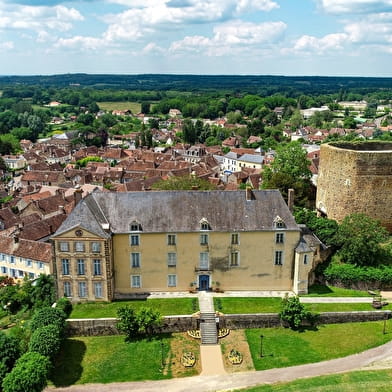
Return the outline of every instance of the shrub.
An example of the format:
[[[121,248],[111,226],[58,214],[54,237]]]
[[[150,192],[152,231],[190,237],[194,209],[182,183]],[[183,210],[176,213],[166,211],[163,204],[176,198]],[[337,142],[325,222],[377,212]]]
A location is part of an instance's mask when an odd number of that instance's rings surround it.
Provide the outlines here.
[[[52,324],[58,327],[58,329],[61,333],[64,329],[66,316],[62,310],[56,308],[50,307],[45,307],[37,310],[34,314],[32,318],[30,323],[30,327],[33,333],[37,329]]]
[[[45,388],[50,364],[50,362],[48,358],[36,352],[28,352],[18,359],[12,371],[5,376],[2,384],[3,392],[40,392]]]
[[[137,312],[129,306],[118,308],[118,312],[117,312],[119,320],[117,324],[118,330],[126,334],[126,340],[129,341],[134,337],[138,335],[148,334],[152,334],[153,328],[161,324],[161,316],[159,312],[154,310],[150,308],[143,307]]]
[[[282,320],[288,323],[289,327],[293,329],[298,329],[301,325],[304,320],[311,320],[312,316],[310,312],[306,310],[304,305],[300,301],[298,296],[290,297],[286,297],[282,301],[283,306],[282,310],[279,315]]]
[[[29,351],[36,352],[51,359],[57,354],[60,348],[61,342],[61,335],[59,330],[56,325],[47,325],[39,328],[34,331],[31,337],[29,345]]]
[[[6,335],[2,332],[0,332],[0,385],[7,373],[9,373],[13,367],[16,361],[20,357],[19,343],[17,339]]]
[[[56,308],[62,310],[65,314],[67,318],[69,317],[72,311],[72,304],[68,298],[64,297],[63,297],[59,299],[56,304]]]

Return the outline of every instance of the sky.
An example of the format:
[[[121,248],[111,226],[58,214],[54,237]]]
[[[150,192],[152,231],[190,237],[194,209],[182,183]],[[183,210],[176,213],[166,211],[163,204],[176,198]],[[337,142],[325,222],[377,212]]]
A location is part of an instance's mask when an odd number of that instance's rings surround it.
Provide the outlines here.
[[[72,1],[52,0],[0,0],[0,75],[46,75],[66,73],[80,73],[142,74],[149,73],[172,74],[291,75],[361,76],[392,76],[392,0],[76,0]]]

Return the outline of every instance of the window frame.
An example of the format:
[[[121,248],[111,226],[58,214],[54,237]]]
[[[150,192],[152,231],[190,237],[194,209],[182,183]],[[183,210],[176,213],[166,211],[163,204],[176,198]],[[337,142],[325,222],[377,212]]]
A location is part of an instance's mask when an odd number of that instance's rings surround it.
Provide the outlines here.
[[[167,234],[167,245],[170,246],[176,246],[177,244],[177,235],[175,234]]]
[[[86,298],[88,297],[88,293],[87,282],[83,281],[79,281],[81,282],[78,282],[78,294],[79,298]],[[82,295],[83,294],[85,295]]]
[[[240,243],[240,237],[239,233],[231,233],[231,245],[239,245]]]
[[[274,265],[277,266],[282,266],[283,264],[284,257],[283,252],[282,250],[276,250],[274,256]]]
[[[303,259],[303,261],[304,265],[308,265],[309,260],[309,256],[308,254],[304,254]]]
[[[75,241],[74,244],[74,251],[78,253],[84,253],[86,248],[85,247],[85,242],[83,241]]]
[[[167,277],[167,283],[168,287],[177,287],[177,275],[175,274],[168,274]]]
[[[101,253],[101,243],[97,241],[92,241],[91,244],[91,253]]]
[[[61,267],[62,275],[71,275],[70,272],[71,268],[70,267],[70,259],[64,258],[62,259],[61,260]]]
[[[209,245],[209,235],[206,233],[201,233],[200,236],[200,245],[204,245],[203,246]]]
[[[94,282],[93,289],[94,287],[94,294],[95,298],[103,298],[103,287],[102,282]],[[97,293],[98,292],[101,294],[97,295]],[[99,286],[99,290],[98,288]]]
[[[280,232],[275,234],[275,243],[278,244],[284,244],[285,237],[283,232]]]
[[[70,298],[72,297],[72,283],[68,281],[64,281],[63,283],[63,287],[64,295],[65,297]],[[65,288],[68,287],[67,289]]]
[[[168,252],[167,255],[167,263],[168,267],[176,267],[177,265],[177,253],[175,252]]]
[[[102,276],[102,260],[100,259],[93,259],[93,276]],[[98,271],[99,273],[96,272]]]
[[[230,267],[236,267],[240,266],[240,252],[238,251],[231,251],[230,256]],[[235,262],[235,263],[233,262],[234,260]]]
[[[202,270],[208,270],[209,268],[209,252],[200,252],[199,255],[199,269]]]
[[[140,268],[141,266],[141,256],[140,252],[131,252],[130,260],[131,268]]]
[[[62,252],[69,252],[70,247],[69,246],[69,242],[67,241],[59,241],[59,251]]]
[[[142,286],[142,279],[141,275],[131,275],[131,288],[141,288]],[[136,279],[138,281],[136,285],[135,283]]]
[[[80,276],[86,275],[86,264],[84,259],[77,259],[77,275]]]
[[[130,234],[130,245],[133,246],[139,246],[140,244],[140,235],[138,234]]]

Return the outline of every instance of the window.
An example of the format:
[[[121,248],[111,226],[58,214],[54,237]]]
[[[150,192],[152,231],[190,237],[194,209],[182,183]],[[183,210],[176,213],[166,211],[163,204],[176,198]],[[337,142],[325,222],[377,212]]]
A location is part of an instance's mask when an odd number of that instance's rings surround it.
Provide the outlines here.
[[[16,269],[10,268],[10,273],[11,277],[16,277],[17,276]]]
[[[69,250],[69,243],[67,242],[60,242],[59,245],[60,251],[64,252],[68,252]]]
[[[167,237],[167,244],[170,245],[176,245],[176,235],[174,234],[169,234]]]
[[[140,268],[140,253],[131,253],[131,267],[134,268]]]
[[[62,259],[62,271],[63,275],[70,275],[70,263],[69,259]]]
[[[140,288],[141,286],[141,276],[139,275],[131,275],[131,287],[134,288]]]
[[[133,232],[138,231],[142,231],[141,225],[138,222],[134,221],[130,224],[130,231]]]
[[[276,228],[284,228],[285,226],[284,222],[280,220],[276,222]]]
[[[230,257],[230,266],[239,266],[239,252],[235,251],[233,252],[231,252]]]
[[[1,254],[1,260],[4,261],[6,260],[6,255],[5,254]]]
[[[78,285],[78,293],[81,298],[87,297],[87,286],[86,282],[79,282]]]
[[[168,287],[176,287],[177,285],[177,275],[168,275]]]
[[[234,245],[238,245],[239,243],[239,235],[238,233],[235,233],[231,234],[231,244]]]
[[[71,297],[72,295],[71,287],[71,283],[69,282],[64,282],[63,286],[64,294],[65,297]]]
[[[14,256],[10,256],[10,262],[11,264],[15,264],[15,257]]]
[[[29,272],[28,275],[29,279],[31,279],[31,280],[35,278],[35,274],[31,272]]]
[[[44,267],[44,263],[42,262],[38,262],[38,265],[39,269],[43,269]]]
[[[77,259],[77,271],[78,275],[85,275],[85,263],[84,259]]]
[[[284,243],[284,233],[276,233],[276,235],[275,239],[276,243]]]
[[[94,294],[96,298],[101,298],[103,297],[102,290],[102,283],[100,282],[95,282],[94,285]]]
[[[308,263],[308,256],[309,255],[305,254],[303,260],[305,265],[309,264]]]
[[[201,252],[199,258],[199,265],[200,269],[208,269],[209,265],[209,253],[207,252]]]
[[[6,274],[8,273],[8,271],[7,267],[2,266],[1,269],[1,273]]]
[[[275,257],[274,264],[277,265],[282,265],[283,263],[283,251],[275,251]]]
[[[101,249],[100,242],[92,242],[91,245],[91,252],[94,253],[100,253]]]
[[[18,277],[22,278],[23,276],[24,278],[24,271],[22,270],[18,270]]]
[[[101,260],[99,259],[94,259],[93,262],[93,272],[94,276],[101,275],[102,275],[101,264]]]
[[[202,221],[200,224],[200,230],[209,230],[211,229],[209,223],[206,221]]]
[[[176,253],[172,252],[170,252],[166,255],[168,256],[167,258],[168,266],[176,266],[177,262],[177,257]]]
[[[26,266],[28,267],[32,267],[32,261],[29,259],[28,258],[25,262]]]
[[[130,236],[130,242],[132,246],[138,246],[140,244],[140,240],[139,235],[135,234],[134,234]]]
[[[76,241],[75,244],[75,252],[84,252],[85,250],[84,242]]]
[[[200,244],[203,245],[208,245],[208,234],[200,234]]]

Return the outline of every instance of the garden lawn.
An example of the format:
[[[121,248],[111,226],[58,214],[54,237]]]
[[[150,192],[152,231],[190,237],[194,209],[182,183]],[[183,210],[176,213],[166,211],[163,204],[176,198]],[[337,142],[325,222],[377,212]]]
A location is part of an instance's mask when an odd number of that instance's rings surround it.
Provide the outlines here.
[[[310,286],[308,290],[308,295],[302,295],[300,296],[323,297],[368,297],[370,296],[367,291],[355,290],[348,289],[331,286],[322,285],[318,284],[313,284],[315,285]]]
[[[281,311],[281,298],[275,297],[240,297],[236,298],[228,297],[214,297],[214,302],[215,310],[227,314],[235,314],[258,313],[277,313]]]
[[[163,356],[167,364],[167,360],[170,344],[170,338],[154,338],[150,340],[144,339],[133,342],[126,343],[122,335],[115,336],[81,337],[66,339],[55,364],[50,381],[56,386],[66,386],[74,384],[95,383],[105,383],[144,380],[154,380],[170,378],[170,372],[162,369],[162,346],[164,351]]]
[[[345,356],[360,352],[385,343],[392,339],[392,322],[390,319],[387,323],[386,334],[383,334],[383,328],[384,322],[371,322],[344,324],[338,324],[322,325],[314,329],[305,329],[301,331],[295,331],[285,328],[247,329],[246,333],[254,364],[256,370],[285,367],[327,360]],[[261,334],[264,336],[263,341],[263,358],[260,357]]]
[[[132,307],[136,310],[140,309],[142,307],[148,307],[159,311],[162,316],[171,315],[181,315],[192,314],[198,311],[198,305],[197,298],[166,298],[164,299],[153,299],[141,300],[121,301],[111,302],[89,303],[83,303],[74,305],[70,318],[113,318],[117,317],[117,310],[121,307],[128,305]]]
[[[392,379],[392,370],[388,370],[368,371],[358,371],[342,374],[332,375],[298,380],[288,383],[282,383],[270,385],[264,385],[240,391],[253,392],[334,392],[338,391],[341,392],[387,392],[391,391]]]

